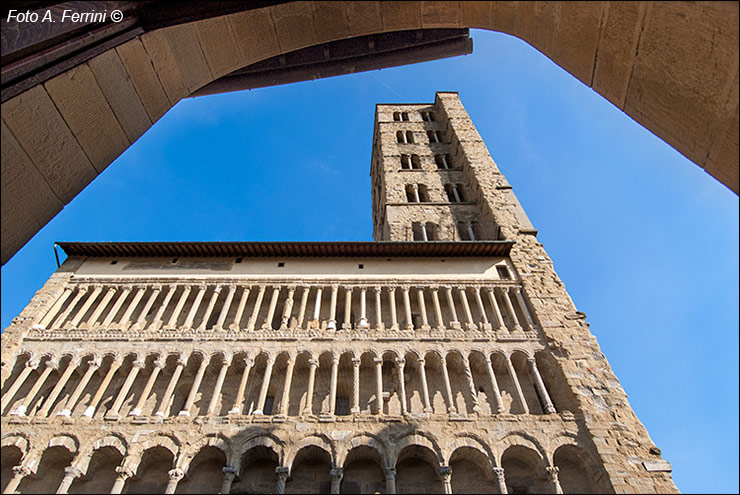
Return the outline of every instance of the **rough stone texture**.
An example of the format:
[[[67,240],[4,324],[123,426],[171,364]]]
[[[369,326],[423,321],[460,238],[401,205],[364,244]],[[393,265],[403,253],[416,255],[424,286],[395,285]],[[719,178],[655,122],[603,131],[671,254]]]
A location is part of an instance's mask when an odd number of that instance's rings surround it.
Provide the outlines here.
[[[48,95],[41,85],[2,103],[3,118],[15,134],[14,126],[5,115],[19,113],[34,117],[23,134],[14,136],[65,205],[92,179],[78,170],[88,159],[78,159],[76,150],[86,149],[97,170],[102,170],[125,149],[115,125],[94,126],[84,131],[80,128],[114,111],[131,143],[141,133],[144,120],[125,109],[144,108],[152,124],[179,100],[230,71],[279,54],[330,41],[366,34],[437,27],[442,28],[474,27],[505,32],[526,41],[588,85],[737,193],[738,189],[738,2],[635,2],[406,2],[292,2],[151,31],[109,51],[118,53],[126,72],[115,69],[98,79],[99,88],[90,95],[105,95],[81,104],[61,95],[62,120],[51,116],[46,122],[36,121],[36,108],[45,105]],[[7,261],[24,242],[35,234],[38,222],[56,214],[35,202],[27,212],[37,220],[27,223],[16,215],[5,219],[12,234],[2,241],[2,262]],[[38,154],[36,147],[50,135],[62,141],[53,157]],[[104,134],[96,147],[89,146],[89,135]],[[74,68],[57,79],[71,78],[79,68]],[[4,163],[5,167],[23,166],[22,162]],[[68,198],[58,192],[66,189]]]
[[[403,240],[411,221],[435,222],[448,227],[461,218],[499,227],[481,234],[516,241],[509,256],[438,259],[200,258],[185,259],[69,257],[2,335],[2,490],[12,483],[21,492],[110,492],[115,486],[129,492],[160,492],[177,487],[178,492],[321,492],[358,491],[446,493],[453,491],[511,492],[676,493],[670,470],[633,411],[581,313],[577,311],[509,185],[498,170],[456,93],[438,93],[434,104],[377,106],[372,166],[375,240]],[[426,131],[444,131],[442,143],[397,143],[396,131],[413,129],[422,138]],[[465,187],[469,203],[450,205],[440,190],[450,177]],[[410,204],[402,192],[408,183],[428,182],[429,204]],[[421,170],[399,170],[399,156],[413,148],[420,158]],[[437,170],[434,153],[450,155],[452,170]],[[433,112],[433,120],[423,121],[420,112]]]

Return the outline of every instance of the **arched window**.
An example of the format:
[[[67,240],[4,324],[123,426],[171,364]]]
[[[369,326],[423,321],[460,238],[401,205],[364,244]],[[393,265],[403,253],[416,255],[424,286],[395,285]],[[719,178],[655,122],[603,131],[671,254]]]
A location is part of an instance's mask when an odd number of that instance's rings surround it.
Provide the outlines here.
[[[422,184],[418,184],[418,193],[420,201],[421,202],[429,202],[429,198],[427,186],[426,186]]]
[[[427,111],[423,111],[422,110],[421,115],[423,121],[435,121],[434,112]]]
[[[402,154],[401,157],[401,168],[404,169],[411,169],[412,167],[412,161],[410,155],[406,154]]]
[[[417,170],[421,169],[421,165],[419,156],[417,155],[411,155],[411,168]]]
[[[397,142],[400,143],[405,144],[406,142],[406,136],[404,132],[402,131],[397,131],[396,136],[397,134]]]
[[[460,240],[469,241],[474,241],[478,239],[477,230],[477,222],[458,222],[457,227]]]
[[[399,121],[401,120],[400,113],[401,112],[393,112],[393,120],[395,121]]]
[[[412,131],[406,131],[406,143],[410,143],[411,144],[415,143]]]
[[[406,184],[405,189],[407,200],[410,203],[414,202],[418,202],[417,197],[418,193],[418,189],[416,192],[414,189],[415,184]]]
[[[409,121],[409,116],[407,112],[402,112],[401,115],[402,120],[405,121]]]

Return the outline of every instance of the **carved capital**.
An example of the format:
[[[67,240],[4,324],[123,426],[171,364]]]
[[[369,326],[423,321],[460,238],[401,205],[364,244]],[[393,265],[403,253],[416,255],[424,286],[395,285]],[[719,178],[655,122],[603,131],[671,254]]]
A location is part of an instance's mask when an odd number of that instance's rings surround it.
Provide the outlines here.
[[[126,480],[130,478],[135,474],[133,470],[127,467],[121,466],[117,466],[115,469],[118,478],[125,481]]]
[[[166,361],[160,357],[156,360],[153,363],[154,368],[158,368],[161,369],[165,367],[166,363]]]
[[[442,466],[439,468],[439,472],[443,482],[449,482],[450,479],[452,474],[452,469],[448,466]]]
[[[330,476],[332,481],[340,481],[343,475],[343,469],[339,467],[335,467],[330,470]]]
[[[319,366],[319,362],[317,359],[313,358],[312,358],[308,360],[308,364],[312,367],[317,367]]]
[[[35,358],[26,362],[26,366],[33,369],[37,369],[39,367],[40,363],[40,359],[36,358]]]
[[[184,476],[184,472],[182,470],[178,469],[173,469],[169,471],[168,472],[168,477],[170,481],[177,481],[181,480]]]
[[[359,367],[361,362],[360,358],[353,358],[351,361],[354,367]]]
[[[552,481],[557,481],[559,471],[559,467],[546,467],[546,470]]]
[[[383,361],[382,357],[377,357],[373,359],[373,360],[376,365],[382,365]]]
[[[31,469],[27,466],[23,465],[13,466],[12,470],[14,474],[14,476],[20,476],[24,477],[29,475],[30,473],[31,475]]]
[[[386,467],[384,470],[384,474],[386,479],[395,479],[396,475],[396,468]]]
[[[289,468],[284,466],[277,466],[275,470],[276,473],[280,481],[284,481],[283,482],[287,479],[289,471]]]
[[[492,469],[495,476],[500,482],[504,482],[504,469],[500,467],[496,467]]]
[[[403,358],[396,358],[395,363],[400,367],[404,367],[405,363],[405,359]]]
[[[235,467],[230,466],[226,466],[222,468],[222,473],[223,471],[225,480],[232,481],[237,475],[239,470]]]
[[[146,364],[146,362],[142,359],[136,359],[132,364],[132,368],[136,368],[140,370],[145,368]]]
[[[83,475],[84,473],[79,469],[73,466],[67,466],[64,470],[65,477],[77,478]]]

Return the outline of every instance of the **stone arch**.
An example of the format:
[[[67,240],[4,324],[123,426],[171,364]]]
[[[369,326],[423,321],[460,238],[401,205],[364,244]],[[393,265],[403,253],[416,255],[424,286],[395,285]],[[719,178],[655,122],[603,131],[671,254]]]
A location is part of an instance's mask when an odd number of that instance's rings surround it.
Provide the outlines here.
[[[389,453],[383,441],[375,435],[365,432],[364,432],[352,437],[348,442],[340,444],[337,449],[336,466],[343,466],[350,451],[356,448],[363,446],[376,450],[383,461],[383,466],[387,466],[390,465]]]
[[[219,439],[215,438],[213,442],[205,441],[198,442],[201,448],[192,451],[193,455],[188,457],[186,462],[180,461],[180,469],[184,475],[183,479],[179,481],[175,493],[218,493],[223,480],[223,468],[227,466],[226,452],[221,447]]]
[[[336,466],[335,461],[336,457],[333,445],[325,440],[316,441],[320,436],[314,435],[310,442],[297,448],[294,455],[286,465],[289,470],[289,477],[285,489],[285,493],[328,493],[330,489],[330,471]]]
[[[449,445],[445,445],[443,452],[443,457],[445,465],[449,465],[452,456],[456,450],[465,447],[473,449],[477,451],[486,458],[487,458],[490,464],[489,470],[497,465],[495,455],[488,445],[476,435],[470,434],[463,434],[455,437],[453,441]]]
[[[26,458],[29,448],[28,440],[22,434],[5,434],[0,443],[0,467],[1,471],[0,478],[0,491],[4,492],[8,484],[14,475],[12,469],[16,466],[22,465]]]
[[[283,465],[289,468],[290,472],[292,472],[292,466],[297,454],[303,449],[312,446],[316,447],[326,452],[330,457],[332,467],[337,465],[336,461],[337,457],[336,449],[333,443],[326,435],[320,434],[312,434],[295,443],[286,454]]]
[[[6,433],[2,435],[2,439],[0,442],[0,447],[8,447],[13,446],[19,449],[22,453],[24,458],[29,451],[30,443],[27,437],[22,433]]]
[[[274,451],[278,457],[278,462],[284,462],[286,455],[285,448],[283,442],[273,435],[266,431],[255,433],[245,438],[238,438],[231,441],[232,448],[231,455],[227,456],[227,462],[232,466],[238,466],[246,452],[256,447],[264,447]]]
[[[453,493],[498,493],[498,486],[494,478],[492,458],[487,454],[486,449],[481,450],[481,446],[478,441],[468,437],[463,437],[453,441],[466,440],[452,451],[447,464],[452,470],[451,485]]]
[[[497,449],[494,453],[496,454],[499,460],[498,464],[500,467],[500,459],[506,449],[512,446],[519,446],[528,448],[536,452],[544,462],[549,463],[547,452],[541,442],[533,436],[525,432],[519,431],[515,431],[508,434],[496,443]]]
[[[87,471],[91,459],[97,450],[98,450],[108,447],[117,452],[122,458],[126,457],[128,450],[126,441],[123,437],[115,433],[111,433],[89,444],[82,449],[75,465],[83,473]]]
[[[340,465],[342,469],[342,478],[340,488],[340,493],[382,493],[386,491],[385,472],[387,468],[387,461],[379,449],[366,442],[359,442],[355,447],[350,447]],[[359,437],[352,440],[360,440]]]
[[[99,446],[87,455],[80,455],[73,465],[83,474],[74,480],[68,490],[69,494],[84,493],[109,493],[113,487],[117,477],[116,469],[121,465],[125,457],[125,448],[117,437],[107,437],[99,441]]]
[[[600,493],[609,490],[608,484],[605,480],[605,470],[602,464],[587,445],[584,445],[575,438],[568,435],[563,435],[555,439],[550,445],[552,450],[551,454],[550,465],[558,469],[558,479],[564,493]]]
[[[66,434],[62,435],[56,436],[51,439],[48,444],[47,449],[57,446],[63,447],[71,453],[75,455],[79,452],[79,443],[78,439],[74,436]]]
[[[444,491],[440,475],[440,468],[443,464],[443,458],[435,443],[421,434],[413,434],[405,437],[396,444],[393,466],[396,470],[396,488],[399,493],[415,492],[420,493],[443,493]]]
[[[190,463],[200,450],[206,447],[213,447],[221,450],[224,454],[228,463],[231,453],[229,441],[223,434],[210,434],[184,449],[178,460],[178,468],[185,472],[189,469]]]
[[[64,469],[71,465],[79,450],[79,442],[74,436],[64,434],[52,438],[38,460],[32,462],[33,466],[29,466],[34,473],[34,477],[26,476],[21,482],[17,490],[21,493],[55,493],[64,476]]]
[[[505,482],[510,493],[530,493],[548,493],[551,488],[545,469],[547,462],[541,451],[533,449],[532,443],[521,437],[505,449],[501,456],[501,466],[504,470]]]
[[[168,451],[172,454],[174,460],[178,459],[178,456],[180,452],[180,442],[176,437],[162,434],[146,439],[140,443],[134,444],[134,448],[131,449],[131,454],[127,458],[127,464],[129,464],[129,460],[138,464],[144,452],[151,449],[160,447]],[[136,464],[130,467],[136,468]]]
[[[431,434],[420,431],[407,435],[399,439],[395,443],[393,450],[390,454],[391,465],[395,465],[398,461],[398,456],[403,449],[409,446],[418,446],[426,448],[433,452],[439,464],[443,466],[445,459],[442,450],[437,442]]]

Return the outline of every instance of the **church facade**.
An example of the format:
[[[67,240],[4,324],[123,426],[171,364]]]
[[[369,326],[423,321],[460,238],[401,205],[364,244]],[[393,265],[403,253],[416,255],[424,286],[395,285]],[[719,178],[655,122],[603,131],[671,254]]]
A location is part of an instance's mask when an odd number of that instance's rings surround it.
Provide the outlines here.
[[[581,313],[572,302],[510,185],[496,166],[456,93],[438,92],[433,104],[377,104],[371,165],[374,242],[304,242],[60,243],[68,257],[2,335],[2,493],[612,493],[676,493],[669,466],[636,416]]]

